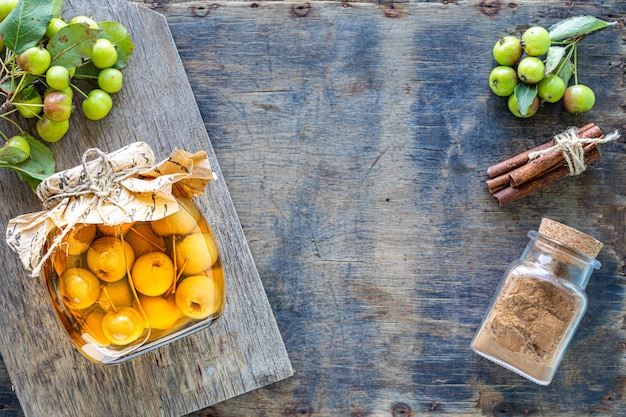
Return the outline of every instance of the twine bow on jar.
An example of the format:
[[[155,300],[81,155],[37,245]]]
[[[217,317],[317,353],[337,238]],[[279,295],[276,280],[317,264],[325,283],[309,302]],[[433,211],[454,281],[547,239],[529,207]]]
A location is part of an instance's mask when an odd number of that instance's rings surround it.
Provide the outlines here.
[[[43,204],[44,211],[21,215],[8,222],[6,239],[10,247],[18,253],[23,263],[33,276],[38,274],[54,249],[59,245],[70,230],[79,223],[117,225],[127,222],[156,220],[178,211],[178,204],[172,193],[172,188],[176,183],[191,197],[202,194],[207,183],[216,178],[209,164],[206,152],[202,151],[194,154],[176,148],[167,160],[155,165],[152,149],[145,142],[136,142],[107,155],[99,149],[89,149],[82,155],[82,164],[73,168],[53,175],[42,182],[37,189],[37,194]],[[63,230],[47,245],[46,252],[42,253],[50,233],[55,229]]]
[[[51,209],[59,204],[63,199],[73,197],[84,195],[93,195],[92,202],[89,206],[97,205],[98,212],[104,201],[115,205],[125,212],[125,208],[117,204],[114,197],[122,186],[121,182],[125,179],[137,174],[145,168],[136,166],[119,171],[115,171],[112,167],[107,155],[99,149],[95,148],[90,148],[84,152],[82,159],[82,168],[85,176],[85,180],[60,192],[52,194],[47,194],[42,188],[38,188],[37,192],[38,196],[43,203],[43,208],[47,210]],[[90,156],[95,154],[99,158],[99,162],[95,168],[90,169],[88,164]]]

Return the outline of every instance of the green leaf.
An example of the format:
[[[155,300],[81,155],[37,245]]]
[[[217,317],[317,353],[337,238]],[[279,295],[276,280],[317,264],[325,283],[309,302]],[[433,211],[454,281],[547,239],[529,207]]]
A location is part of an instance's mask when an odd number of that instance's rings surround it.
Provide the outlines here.
[[[53,10],[52,17],[55,17],[60,18],[62,10],[63,0],[52,0],[53,6]]]
[[[559,46],[551,46],[548,51],[546,58],[545,71],[545,75],[548,76],[557,68],[562,61],[567,51],[565,47]]]
[[[107,21],[103,22],[98,22],[99,27],[102,31],[99,37],[109,39],[117,48],[118,60],[115,66],[118,69],[125,67],[132,56],[134,45],[126,28],[121,23],[113,21]]]
[[[563,62],[563,64],[560,68],[557,74],[560,78],[562,78],[566,86],[567,86],[574,72],[575,68],[573,63],[569,60]]]
[[[528,110],[537,95],[537,85],[529,85],[524,83],[520,83],[516,85],[514,90],[514,94],[518,103],[519,111],[522,116],[528,114]]]
[[[62,28],[53,36],[48,43],[47,48],[51,56],[51,65],[57,65],[64,66],[69,69],[77,67],[91,58],[92,50],[98,35],[98,30],[91,29],[86,25],[75,23]]]
[[[38,94],[37,90],[33,84],[28,84],[27,86],[16,93],[13,99],[14,102],[27,102],[35,98]]]
[[[28,87],[34,81],[39,77],[29,74],[23,74],[22,78],[16,77],[5,77],[3,82],[0,87],[4,92],[18,94],[17,87],[21,85],[21,91]]]
[[[584,15],[582,16],[576,16],[561,21],[553,25],[549,29],[550,37],[552,41],[560,41],[579,36],[587,35],[591,33],[617,24],[617,22],[607,22],[592,16]]]
[[[54,8],[54,3],[49,0],[20,0],[12,11],[0,24],[0,33],[2,34],[6,47],[18,54],[35,45],[40,41],[45,34],[48,25],[52,17]]]
[[[96,79],[100,73],[101,69],[95,67],[91,61],[90,61],[76,68],[76,72],[75,73],[74,78],[79,79]]]
[[[24,181],[28,183],[34,193],[39,183],[55,172],[55,161],[52,151],[45,145],[33,137],[27,135],[23,136],[28,140],[31,150],[30,158],[23,162],[16,165],[8,163],[4,161],[0,161],[0,168],[4,168],[12,170],[18,173],[19,177]]]

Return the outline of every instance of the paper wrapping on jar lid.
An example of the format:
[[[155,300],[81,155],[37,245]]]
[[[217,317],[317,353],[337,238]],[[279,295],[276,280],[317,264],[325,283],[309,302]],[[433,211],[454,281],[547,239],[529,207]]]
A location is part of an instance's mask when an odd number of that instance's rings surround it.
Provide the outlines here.
[[[173,184],[178,184],[189,197],[202,194],[207,183],[216,178],[204,151],[193,154],[176,148],[168,158],[155,165],[154,153],[147,143],[136,142],[107,155],[96,149],[88,149],[83,156],[82,165],[52,175],[39,185],[37,193],[43,203],[44,211],[21,215],[9,221],[6,232],[6,240],[10,247],[17,252],[26,269],[36,276],[47,256],[41,253],[50,232],[56,228],[70,228],[79,223],[116,225],[128,222],[157,220],[178,211],[178,203],[172,194]],[[95,159],[89,160],[95,154]]]

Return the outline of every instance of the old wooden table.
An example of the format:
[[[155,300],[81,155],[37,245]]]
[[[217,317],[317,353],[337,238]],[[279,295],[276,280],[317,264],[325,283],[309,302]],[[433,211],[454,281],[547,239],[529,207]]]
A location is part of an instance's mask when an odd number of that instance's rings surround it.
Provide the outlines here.
[[[296,374],[292,377],[199,411],[193,416],[489,416],[520,415],[557,416],[626,415],[626,349],[624,277],[626,182],[623,140],[602,146],[602,158],[579,177],[566,179],[501,209],[484,186],[486,166],[543,142],[563,128],[593,121],[606,131],[625,128],[626,32],[624,2],[617,0],[587,2],[537,1],[491,1],[453,2],[241,2],[136,1],[166,16]],[[468,346],[506,265],[521,254],[528,230],[535,229],[544,216],[567,223],[606,242],[598,258],[603,264],[588,284],[589,309],[551,386],[540,387],[473,354]],[[545,105],[533,119],[521,120],[509,115],[503,100],[490,93],[485,80],[494,63],[489,50],[501,34],[518,34],[534,23],[547,26],[563,18],[586,13],[621,23],[582,42],[578,53],[580,80],[596,89],[597,105],[582,117],[565,114],[560,105]],[[23,415],[6,371],[0,367],[0,417]]]

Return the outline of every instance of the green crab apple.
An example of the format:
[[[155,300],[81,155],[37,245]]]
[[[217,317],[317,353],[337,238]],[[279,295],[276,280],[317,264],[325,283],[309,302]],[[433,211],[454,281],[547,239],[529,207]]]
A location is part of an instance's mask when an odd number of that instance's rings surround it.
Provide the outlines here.
[[[574,114],[580,114],[588,111],[595,105],[595,94],[591,88],[582,84],[577,84],[568,87],[565,91],[563,98],[563,105],[567,112]]]
[[[551,39],[549,33],[545,28],[539,26],[535,26],[527,29],[524,33],[521,38],[524,51],[530,56],[535,57],[543,55],[547,53],[551,45]]]
[[[112,107],[112,98],[108,93],[100,89],[94,89],[89,93],[87,98],[84,99],[81,105],[83,112],[88,119],[93,120],[99,120],[107,116]]]
[[[17,63],[26,73],[33,75],[41,75],[45,73],[49,67],[51,62],[51,55],[46,49],[40,46],[34,46],[27,49],[16,57]]]
[[[509,66],[496,66],[491,72],[489,78],[489,84],[492,91],[497,95],[503,97],[510,96],[513,92],[515,87],[518,83],[518,79],[516,70]]]
[[[63,90],[69,86],[70,80],[70,71],[66,67],[58,65],[52,65],[46,72],[46,82],[50,88],[57,90]]]
[[[547,77],[543,78],[538,84],[538,96],[545,101],[551,103],[555,103],[559,101],[563,96],[566,88],[565,83],[562,78],[555,74],[552,74]]]
[[[69,119],[72,109],[72,97],[69,96],[61,91],[53,91],[44,96],[44,115],[53,122],[61,122]]]
[[[499,65],[514,66],[523,55],[523,48],[520,39],[514,36],[504,36],[499,39],[494,46],[492,52],[494,58]]]
[[[22,93],[18,93],[12,101],[13,106],[17,109],[22,117],[27,118],[32,118],[38,115],[42,112],[43,108],[43,97],[34,89],[26,91]]]
[[[519,79],[523,82],[529,84],[536,84],[544,78],[545,74],[545,66],[543,62],[538,58],[529,56],[524,58],[520,61],[518,65],[517,72]]]
[[[67,26],[69,24],[62,19],[57,17],[53,17],[48,25],[46,32],[46,37],[51,38],[61,29]]]
[[[12,137],[5,143],[4,148],[10,148],[14,151],[10,153],[15,157],[10,162],[14,164],[18,164],[24,161],[29,158],[31,150],[30,145],[27,139],[20,135],[17,135]]]
[[[94,65],[95,66],[100,69],[108,68],[114,66],[118,59],[118,54],[114,44],[107,39],[101,38],[96,41],[93,47],[92,52],[91,60]]]
[[[120,91],[123,85],[123,76],[122,72],[118,69],[114,68],[108,68],[101,70],[97,78],[98,85],[101,89],[110,94],[116,93]]]
[[[18,0],[0,0],[0,21],[4,20],[8,15],[15,7],[18,2]]]
[[[44,140],[48,142],[56,142],[60,140],[67,132],[69,128],[69,120],[66,120],[58,122],[53,121],[48,118],[44,116],[37,122],[36,127],[39,136]]]
[[[86,25],[91,29],[99,29],[99,25],[91,18],[87,16],[81,15],[80,15],[73,17],[69,22],[69,24],[73,24],[78,23]]]

